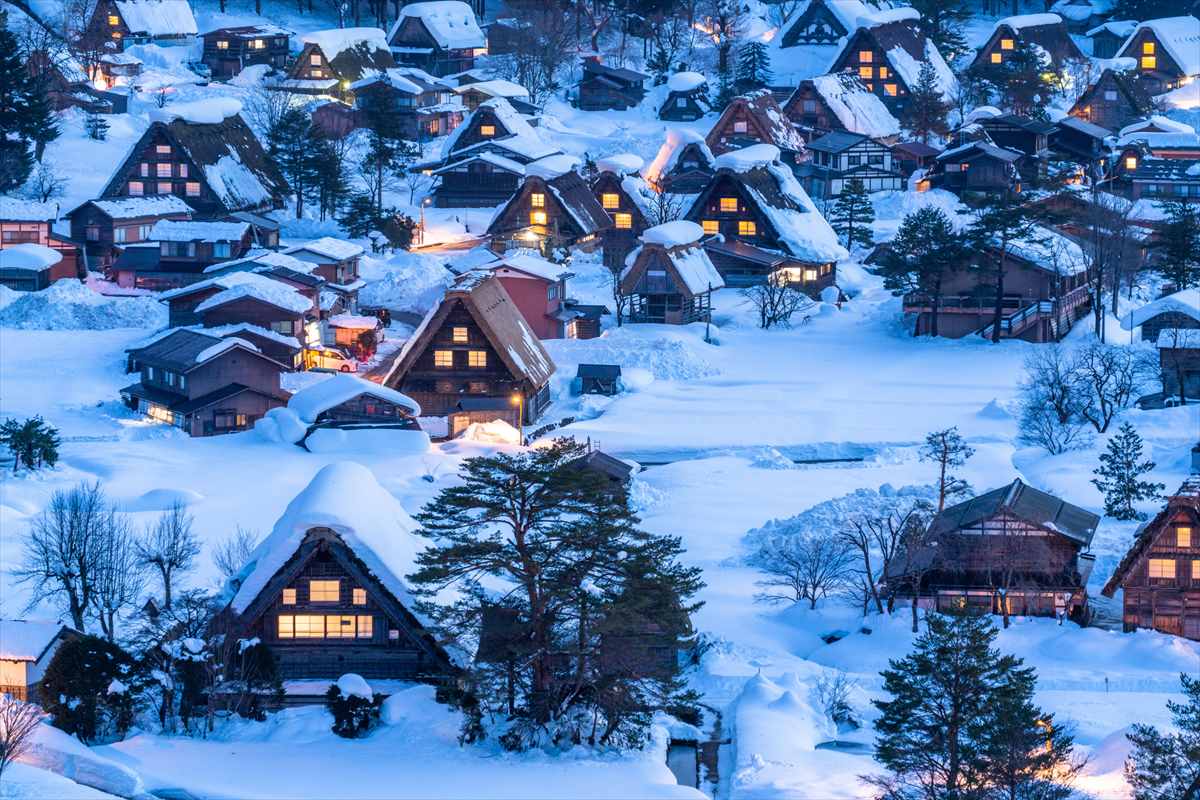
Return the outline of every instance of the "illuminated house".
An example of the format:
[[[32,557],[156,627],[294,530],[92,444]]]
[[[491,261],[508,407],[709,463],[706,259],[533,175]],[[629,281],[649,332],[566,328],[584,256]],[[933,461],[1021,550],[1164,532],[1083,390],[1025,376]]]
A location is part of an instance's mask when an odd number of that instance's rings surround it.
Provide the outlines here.
[[[289,54],[289,31],[271,24],[255,24],[241,26],[218,28],[203,34],[202,60],[210,69],[214,78],[227,79],[237,75],[248,66],[264,64],[280,71],[286,67]]]
[[[99,0],[82,35],[84,42],[96,49],[123,50],[127,43],[185,44],[199,32],[188,0]]]
[[[1136,58],[1138,76],[1151,94],[1159,94],[1178,87],[1200,75],[1200,20],[1193,16],[1187,15],[1140,22],[1118,53],[1118,57]]]
[[[1048,55],[1051,63],[1055,69],[1059,69],[1068,61],[1087,61],[1085,56],[1071,37],[1061,16],[1053,13],[1040,13],[1007,17],[996,21],[991,35],[980,49],[971,65],[971,70],[985,66],[1002,64],[1009,52],[1026,45],[1035,45]]]
[[[628,257],[620,278],[620,292],[628,301],[628,318],[630,322],[682,324],[709,320],[711,313],[711,294],[725,285],[701,243],[703,231],[696,223],[679,220],[647,229],[640,238],[640,244]]]
[[[1154,108],[1152,96],[1146,91],[1143,83],[1136,78],[1136,74],[1105,68],[1101,75],[1083,92],[1068,113],[1074,117],[1110,130],[1115,131],[1151,114]]]
[[[769,89],[762,89],[733,98],[705,137],[705,142],[712,153],[716,155],[757,144],[767,144],[778,148],[782,159],[788,163],[795,163],[804,150],[804,140],[792,122],[783,112]]]
[[[642,163],[641,157],[631,154],[620,154],[598,160],[597,165],[598,173],[591,183],[592,192],[612,221],[612,226],[602,233],[605,264],[612,268],[623,264],[625,256],[636,246],[637,239],[646,228],[650,226],[651,204],[660,199],[638,173]]]
[[[487,53],[487,42],[470,5],[459,0],[432,0],[428,2],[408,3],[401,6],[399,16],[387,36],[388,45],[397,63],[422,69],[435,76],[445,76],[473,69],[475,57]]]
[[[880,21],[868,26],[860,27],[848,36],[827,72],[834,73],[848,72],[860,78],[869,91],[877,95],[894,114],[902,110],[912,89],[917,83],[922,63],[927,62],[933,67],[943,99],[949,103],[957,91],[957,80],[933,42],[921,33],[912,9],[905,8],[876,14]]]
[[[326,30],[312,32],[302,36],[303,48],[284,79],[271,84],[272,88],[304,94],[325,95],[346,99],[351,97],[351,85],[372,70],[384,70],[396,66],[384,33],[381,29],[364,27]]]
[[[516,247],[533,247],[554,248],[579,246],[590,249],[598,244],[600,234],[614,224],[608,214],[596,199],[587,183],[573,168],[576,159],[565,155],[554,155],[526,165],[526,177],[518,190],[496,213],[487,230],[493,249],[500,251]]]

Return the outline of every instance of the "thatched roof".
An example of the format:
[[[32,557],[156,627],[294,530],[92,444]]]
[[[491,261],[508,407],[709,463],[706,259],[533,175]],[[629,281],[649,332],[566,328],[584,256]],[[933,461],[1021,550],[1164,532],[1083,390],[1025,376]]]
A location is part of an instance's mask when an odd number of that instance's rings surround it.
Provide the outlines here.
[[[1192,475],[1184,482],[1159,513],[1152,519],[1140,527],[1135,536],[1134,543],[1118,565],[1115,571],[1102,590],[1102,594],[1107,597],[1112,597],[1131,570],[1141,561],[1149,547],[1153,544],[1177,515],[1182,512],[1189,516],[1193,525],[1200,526],[1200,476]]]

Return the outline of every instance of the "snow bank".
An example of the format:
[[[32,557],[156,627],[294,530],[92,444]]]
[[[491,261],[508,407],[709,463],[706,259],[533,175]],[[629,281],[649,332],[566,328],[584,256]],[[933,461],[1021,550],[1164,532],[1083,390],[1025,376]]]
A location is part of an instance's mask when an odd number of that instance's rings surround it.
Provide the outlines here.
[[[144,795],[145,788],[140,777],[131,769],[99,755],[68,734],[46,723],[38,726],[33,738],[33,744],[21,758],[20,762],[56,773],[76,782],[116,796],[129,798]]]
[[[703,235],[703,230],[699,224],[685,220],[676,220],[652,227],[644,231],[641,238],[644,243],[661,245],[665,247],[673,247],[697,242]]]
[[[596,163],[598,170],[611,172],[621,175],[626,175],[637,172],[642,168],[644,161],[640,156],[630,153],[618,153],[598,159]]]
[[[153,511],[166,511],[176,505],[191,506],[203,500],[204,496],[198,492],[188,489],[177,489],[159,488],[150,490],[131,500],[125,501],[121,504],[123,509],[130,512]]]
[[[427,454],[432,447],[428,433],[421,430],[410,430],[367,428],[362,429],[320,428],[311,433],[304,444],[312,453],[353,455],[357,453],[370,454],[379,454],[396,457]]]
[[[364,393],[382,400],[386,400],[409,410],[413,416],[420,416],[420,406],[415,400],[393,389],[350,374],[338,374],[298,391],[289,399],[288,406],[305,423],[315,423],[321,413]]]
[[[169,123],[176,118],[190,123],[201,124],[219,124],[225,120],[240,113],[242,109],[242,103],[234,97],[218,96],[189,102],[171,104],[163,108],[151,110],[151,119]]]
[[[56,264],[62,260],[62,254],[51,248],[33,243],[22,243],[0,250],[0,269],[8,269],[39,272]]]
[[[285,407],[277,407],[267,411],[265,415],[254,424],[254,431],[268,442],[287,444],[294,444],[303,439],[308,429],[308,424],[301,420],[293,409]]]
[[[0,309],[0,327],[45,330],[106,330],[120,328],[158,328],[167,323],[167,309],[154,298],[142,296],[109,298],[94,292],[81,282],[74,280],[59,280],[43,291],[23,293]]]
[[[823,713],[817,710],[809,697],[810,689],[790,673],[773,682],[760,672],[745,683],[736,701],[735,728],[737,732],[736,755],[736,770],[750,769],[749,775],[735,775],[734,783],[742,783],[762,764],[784,764],[796,762],[800,754],[814,750],[820,742],[832,738],[837,733],[834,725]]]
[[[755,145],[727,152],[717,157],[715,163],[718,168],[726,168],[740,173],[767,166],[780,159],[780,149],[772,144],[761,143]]]
[[[599,337],[585,340],[560,339],[542,341],[551,354],[560,374],[573,376],[578,363],[616,364],[622,366],[622,377],[628,389],[635,375],[630,368],[639,368],[659,380],[690,381],[719,374],[719,370],[706,358],[704,351],[711,347],[702,341],[704,325],[693,326],[656,326],[650,325],[626,326],[606,331]]]
[[[373,700],[373,693],[367,681],[360,675],[353,673],[348,673],[343,675],[337,680],[336,685],[344,697],[359,697],[369,701]]]
[[[687,71],[672,74],[666,83],[670,92],[686,92],[697,88],[707,83],[706,77],[699,72]]]
[[[515,445],[520,444],[521,434],[507,422],[498,419],[484,423],[471,423],[458,438],[463,440],[491,444],[504,444]]]

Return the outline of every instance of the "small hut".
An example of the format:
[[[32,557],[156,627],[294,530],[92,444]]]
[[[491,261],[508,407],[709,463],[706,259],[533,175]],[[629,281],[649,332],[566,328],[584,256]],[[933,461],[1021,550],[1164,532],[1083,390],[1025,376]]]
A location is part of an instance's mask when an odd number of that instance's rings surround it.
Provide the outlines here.
[[[708,81],[702,73],[686,71],[671,75],[667,82],[668,95],[658,111],[658,117],[663,120],[674,121],[695,121],[713,110],[709,95]]]
[[[682,324],[709,320],[711,313],[711,293],[725,285],[700,242],[704,232],[697,223],[680,220],[653,227],[645,231],[640,238],[642,244],[627,257],[626,266],[620,277],[620,291],[629,303],[628,315],[631,322]]]

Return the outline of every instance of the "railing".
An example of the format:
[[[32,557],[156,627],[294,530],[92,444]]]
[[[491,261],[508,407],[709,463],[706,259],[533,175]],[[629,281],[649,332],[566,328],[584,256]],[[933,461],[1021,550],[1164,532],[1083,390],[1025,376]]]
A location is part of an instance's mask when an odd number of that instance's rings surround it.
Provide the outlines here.
[[[1013,336],[1023,331],[1044,315],[1053,314],[1056,308],[1054,301],[1037,301],[1027,306],[1016,313],[1000,319],[1000,330],[1002,336]],[[978,331],[981,336],[988,337],[992,335],[993,323],[989,323]]]
[[[938,313],[951,313],[964,312],[975,313],[994,310],[995,305],[995,297],[968,295],[942,296],[938,304]],[[926,294],[912,293],[904,296],[903,303],[905,312],[932,311],[932,298]],[[1018,296],[1003,296],[1001,303],[1003,309],[1019,310],[1029,300]]]

